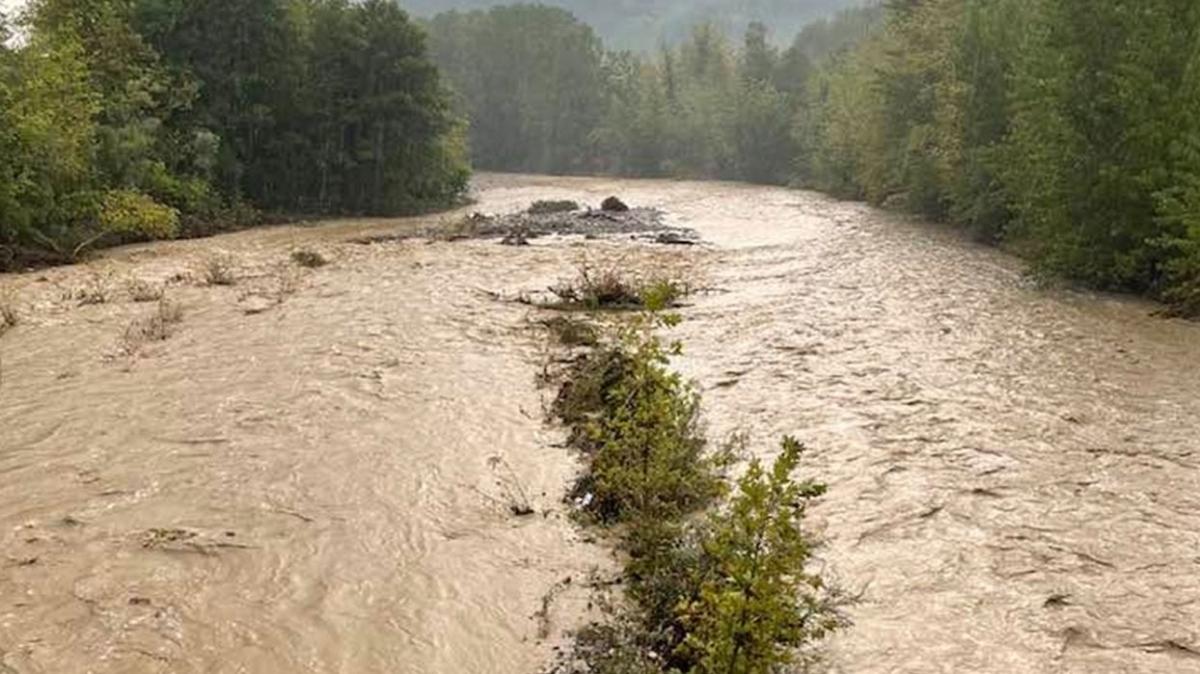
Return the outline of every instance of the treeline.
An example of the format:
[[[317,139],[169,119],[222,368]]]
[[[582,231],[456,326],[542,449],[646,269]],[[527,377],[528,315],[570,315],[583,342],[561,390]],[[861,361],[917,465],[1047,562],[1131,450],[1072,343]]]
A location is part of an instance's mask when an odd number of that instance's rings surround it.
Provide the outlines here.
[[[470,119],[473,162],[478,168],[549,172],[606,172],[640,176],[673,175],[740,179],[784,183],[791,178],[796,149],[792,125],[796,110],[803,103],[816,60],[859,39],[881,14],[877,8],[844,12],[837,21],[818,23],[802,32],[794,45],[782,53],[770,43],[765,25],[753,23],[740,47],[711,25],[703,23],[678,47],[662,47],[654,58],[607,50],[591,28],[563,9],[523,4],[482,11],[442,13],[428,23],[434,58],[458,93],[461,106]]]
[[[0,269],[34,257],[70,259],[99,242],[201,234],[258,221],[260,211],[314,214],[351,213],[398,214],[450,202],[463,191],[468,177],[464,130],[427,55],[424,32],[391,0],[35,0],[21,19],[21,36],[0,46]]]
[[[1187,313],[1200,313],[1200,5],[1192,0],[929,0],[893,4],[886,28],[829,69],[807,127],[812,143],[806,178],[818,186],[899,206],[967,227],[984,237],[1010,242],[1048,272],[1078,279],[1098,288],[1155,293]]]
[[[788,50],[775,49],[764,25],[752,24],[737,44],[710,26],[700,25],[684,43],[648,57],[606,50],[586,27],[561,10],[526,6],[441,15],[430,24],[434,54],[458,92],[470,119],[478,166],[492,169],[720,178],[803,185],[910,211],[967,228],[982,239],[1003,243],[1029,257],[1041,271],[1104,289],[1146,293],[1164,299],[1183,313],[1200,314],[1200,3],[1189,0],[892,0],[883,7],[850,11],[802,31]],[[487,68],[499,62],[515,80],[496,79]],[[493,150],[503,139],[518,140],[511,148]]]
[[[688,37],[692,25],[708,22],[713,23],[723,31],[739,31],[752,22],[758,21],[771,26],[777,35],[790,37],[810,22],[839,10],[865,4],[862,0],[545,0],[541,3],[566,10],[593,28],[612,47],[646,52],[654,50],[662,43],[674,44]],[[512,3],[505,0],[404,0],[403,5],[419,16],[425,17],[452,10],[464,11],[489,8]]]

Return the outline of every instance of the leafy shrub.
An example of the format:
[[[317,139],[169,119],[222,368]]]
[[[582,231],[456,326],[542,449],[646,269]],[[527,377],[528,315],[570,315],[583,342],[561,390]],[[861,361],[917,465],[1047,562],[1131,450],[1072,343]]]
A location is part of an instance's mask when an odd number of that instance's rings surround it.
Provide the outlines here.
[[[173,238],[179,231],[179,214],[174,208],[160,204],[141,192],[123,189],[103,192],[86,190],[63,195],[46,216],[53,224],[45,223],[39,227],[26,228],[25,233],[38,245],[50,254],[41,256],[58,261],[75,261],[82,254],[107,238],[123,241],[146,239]]]
[[[1164,299],[1171,304],[1171,313],[1178,316],[1194,318],[1200,316],[1200,270],[1189,276],[1182,277],[1164,293]]]
[[[162,162],[152,162],[145,171],[142,182],[146,191],[158,201],[174,208],[182,215],[190,215],[203,218],[211,218],[222,209],[222,199],[210,183],[203,179],[193,176],[180,176],[172,174]]]
[[[1184,239],[1173,241],[1171,248],[1174,256],[1164,264],[1164,287],[1161,298],[1170,305],[1170,314],[1187,317],[1200,317],[1200,227],[1197,228],[1194,238]]]
[[[99,223],[104,233],[138,236],[156,239],[172,238],[178,233],[179,221],[179,213],[174,208],[160,204],[145,194],[130,190],[115,190],[104,194],[99,214]]]
[[[795,481],[794,476],[804,448],[794,438],[784,437],[781,454],[767,473],[757,459],[752,461],[728,509],[713,515],[700,544],[707,559],[698,565],[703,571],[697,597],[679,608],[688,633],[679,649],[696,663],[694,671],[709,674],[769,674],[792,664],[800,647],[822,638],[843,624],[830,600],[821,596],[822,580],[804,571],[811,553],[811,544],[801,527],[808,502],[825,493],[825,485]]]
[[[667,369],[668,351],[646,328],[640,325],[627,329],[616,346],[598,349],[577,363],[554,404],[557,416],[574,427],[571,440],[587,457],[588,466],[571,494],[585,504],[585,512],[601,522],[619,522],[641,517],[677,517],[704,507],[721,495],[723,488],[718,462],[705,453],[706,443],[698,427],[699,399],[693,388]]]
[[[814,660],[808,648],[847,623],[840,612],[840,596],[825,587],[820,577],[805,570],[814,545],[802,529],[807,503],[824,493],[824,486],[793,477],[804,448],[792,438],[783,439],[783,452],[768,471],[754,459],[728,506],[701,519],[639,518],[623,531],[623,542],[629,557],[625,570],[629,600],[616,605],[602,600],[607,616],[604,620],[578,632],[572,657],[588,662],[590,672],[617,674],[629,672],[686,672],[700,674],[772,674]]]
[[[668,357],[681,351],[677,342],[665,347],[653,330],[676,325],[679,317],[648,311],[570,365],[551,412],[571,428],[570,444],[583,453],[585,467],[570,494],[587,522],[614,524],[626,556],[627,600],[616,604],[601,598],[606,618],[578,632],[570,658],[587,666],[555,670],[596,674],[773,674],[806,657],[805,648],[843,625],[836,594],[826,590],[820,577],[805,570],[813,545],[801,528],[808,503],[825,492],[825,486],[794,478],[804,448],[794,439],[784,438],[781,454],[768,472],[758,460],[753,460],[728,506],[702,517],[695,516],[727,493],[723,470],[731,462],[736,442],[721,451],[709,452],[698,424],[699,396],[668,365]],[[649,306],[663,306],[658,297]]]
[[[236,201],[227,205],[223,205],[208,213],[184,214],[181,220],[181,236],[185,238],[199,238],[247,228],[267,223],[267,219],[260,211],[245,201]]]

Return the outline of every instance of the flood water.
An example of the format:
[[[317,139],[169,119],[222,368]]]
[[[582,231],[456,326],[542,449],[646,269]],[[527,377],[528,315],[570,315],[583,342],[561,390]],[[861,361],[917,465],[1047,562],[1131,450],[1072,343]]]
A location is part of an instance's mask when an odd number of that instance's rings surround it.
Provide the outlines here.
[[[769,457],[780,434],[793,433],[810,446],[805,470],[831,486],[811,522],[825,542],[820,565],[859,601],[848,611],[856,624],[829,644],[828,666],[834,672],[1200,672],[1200,325],[1149,317],[1155,307],[1133,299],[1038,288],[1024,279],[1020,262],[934,226],[804,192],[730,184],[482,175],[477,181],[479,211],[517,211],[536,199],[570,198],[593,203],[610,194],[667,211],[668,222],[697,229],[708,245],[678,248],[617,241],[547,241],[519,249],[482,241],[352,244],[352,238],[433,224],[450,216],[263,229],[209,239],[123,248],[84,265],[0,278],[0,298],[17,306],[22,322],[0,339],[0,673],[146,672],[535,673],[585,608],[584,578],[611,555],[569,522],[560,498],[576,467],[559,430],[543,421],[548,395],[536,378],[550,354],[532,308],[494,298],[546,287],[584,261],[606,260],[641,268],[677,265],[702,284],[675,332],[687,349],[677,364],[701,389],[709,435],[747,432],[755,451]],[[156,309],[130,300],[127,285],[134,278],[163,284],[184,315],[166,341],[131,341],[126,326]],[[234,286],[206,286],[203,269],[215,255],[227,260],[239,279]],[[321,251],[330,265],[299,272],[288,255],[299,247]],[[523,491],[539,513],[516,519],[506,509],[514,491]]]

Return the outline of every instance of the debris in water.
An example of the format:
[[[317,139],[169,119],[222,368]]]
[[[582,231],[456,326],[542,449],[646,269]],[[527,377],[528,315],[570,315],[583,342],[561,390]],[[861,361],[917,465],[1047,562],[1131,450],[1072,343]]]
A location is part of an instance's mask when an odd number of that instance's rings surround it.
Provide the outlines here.
[[[1043,608],[1060,608],[1068,606],[1071,604],[1070,599],[1071,595],[1064,593],[1057,593],[1050,596],[1043,604]]]
[[[674,232],[661,232],[654,239],[655,243],[666,245],[677,245],[692,246],[698,243],[697,239],[681,236]]]
[[[168,544],[189,540],[195,537],[197,533],[176,528],[170,529],[156,528],[152,528],[145,533],[142,542],[142,547],[148,549],[164,546]]]
[[[570,576],[567,577],[556,583],[543,595],[541,608],[532,616],[538,621],[538,640],[545,640],[550,636],[551,626],[550,613],[552,605],[556,597],[571,586],[574,579]]]
[[[530,245],[526,232],[520,229],[514,229],[500,241],[502,245],[513,246],[526,246]]]
[[[503,492],[506,504],[511,514],[517,517],[525,517],[535,514],[536,510],[532,506],[526,490],[509,462],[503,456],[493,456],[488,459],[488,464],[491,469],[498,472],[502,468],[504,472],[498,475],[497,484]]]

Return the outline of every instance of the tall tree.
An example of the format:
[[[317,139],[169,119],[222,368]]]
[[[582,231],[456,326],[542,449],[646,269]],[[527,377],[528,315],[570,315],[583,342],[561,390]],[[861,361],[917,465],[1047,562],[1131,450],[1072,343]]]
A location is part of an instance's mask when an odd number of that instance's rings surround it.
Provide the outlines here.
[[[568,172],[583,169],[592,133],[602,116],[605,97],[603,82],[604,51],[593,31],[563,10],[531,5],[517,5],[484,12],[448,13],[436,17],[430,24],[434,57],[460,96],[461,105],[471,119],[471,145],[476,166],[550,172]]]

